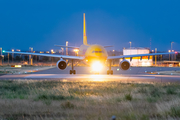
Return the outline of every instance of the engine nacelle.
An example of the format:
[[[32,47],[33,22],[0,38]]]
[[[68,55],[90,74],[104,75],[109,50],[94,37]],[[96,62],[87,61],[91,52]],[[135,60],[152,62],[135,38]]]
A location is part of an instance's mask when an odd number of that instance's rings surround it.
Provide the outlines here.
[[[60,70],[64,70],[67,66],[67,65],[66,61],[61,58],[57,63],[56,65],[58,69],[59,68]]]
[[[128,70],[130,67],[130,62],[126,60],[122,60],[124,61],[121,61],[119,65],[122,70]]]

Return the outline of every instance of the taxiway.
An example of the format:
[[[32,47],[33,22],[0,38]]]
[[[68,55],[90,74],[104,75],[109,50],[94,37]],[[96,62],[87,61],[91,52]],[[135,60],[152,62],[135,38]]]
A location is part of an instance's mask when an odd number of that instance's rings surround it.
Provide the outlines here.
[[[103,71],[98,75],[94,75],[90,70],[88,67],[76,67],[77,74],[76,75],[72,75],[68,74],[70,69],[70,67],[63,71],[56,69],[58,68],[53,68],[36,72],[25,74],[10,74],[2,75],[0,76],[0,80],[4,80],[11,79],[15,80],[19,79],[34,80],[58,80],[75,81],[80,80],[87,81],[91,80],[92,81],[109,81],[113,80],[116,81],[116,80],[124,82],[180,82],[180,76],[178,75],[161,75],[153,74],[156,71],[165,71],[176,70],[180,70],[180,68],[174,68],[154,67],[133,67],[127,71],[123,71],[121,70],[117,67],[113,67],[114,75],[106,75],[106,69]],[[152,74],[148,74],[149,73],[150,73]]]

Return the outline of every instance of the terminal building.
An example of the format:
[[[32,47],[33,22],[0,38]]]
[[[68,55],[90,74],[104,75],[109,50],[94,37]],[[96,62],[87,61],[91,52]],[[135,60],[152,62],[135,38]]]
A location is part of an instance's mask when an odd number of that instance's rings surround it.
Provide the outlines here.
[[[126,58],[126,60],[130,62],[131,65],[132,66],[152,66],[153,65],[153,61],[152,56],[148,57],[149,56],[142,56],[142,60],[141,57],[133,57],[131,61],[130,60],[130,58]],[[130,48],[127,48],[123,49],[123,55],[127,55],[140,54],[149,54],[150,52],[151,51],[147,48],[143,48],[137,47],[134,48],[134,47]]]

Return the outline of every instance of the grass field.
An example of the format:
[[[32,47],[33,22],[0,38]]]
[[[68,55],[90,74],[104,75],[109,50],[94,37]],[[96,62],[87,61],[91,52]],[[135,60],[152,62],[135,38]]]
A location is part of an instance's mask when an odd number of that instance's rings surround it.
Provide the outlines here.
[[[67,120],[110,120],[111,116],[114,115],[116,116],[117,120],[161,120],[168,119],[173,120],[180,119],[180,83],[123,83],[115,81],[78,81],[74,82],[60,81],[53,81],[19,80],[14,81],[0,80],[0,119],[13,120],[31,120],[29,119],[37,120],[41,119],[50,120],[60,120],[58,119]]]

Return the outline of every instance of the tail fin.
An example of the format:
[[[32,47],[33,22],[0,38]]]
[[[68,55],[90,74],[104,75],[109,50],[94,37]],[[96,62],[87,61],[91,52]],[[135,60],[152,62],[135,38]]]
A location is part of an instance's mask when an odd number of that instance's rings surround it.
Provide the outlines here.
[[[83,43],[84,45],[88,45],[87,42],[86,29],[86,25],[85,16],[85,12],[83,15]]]

